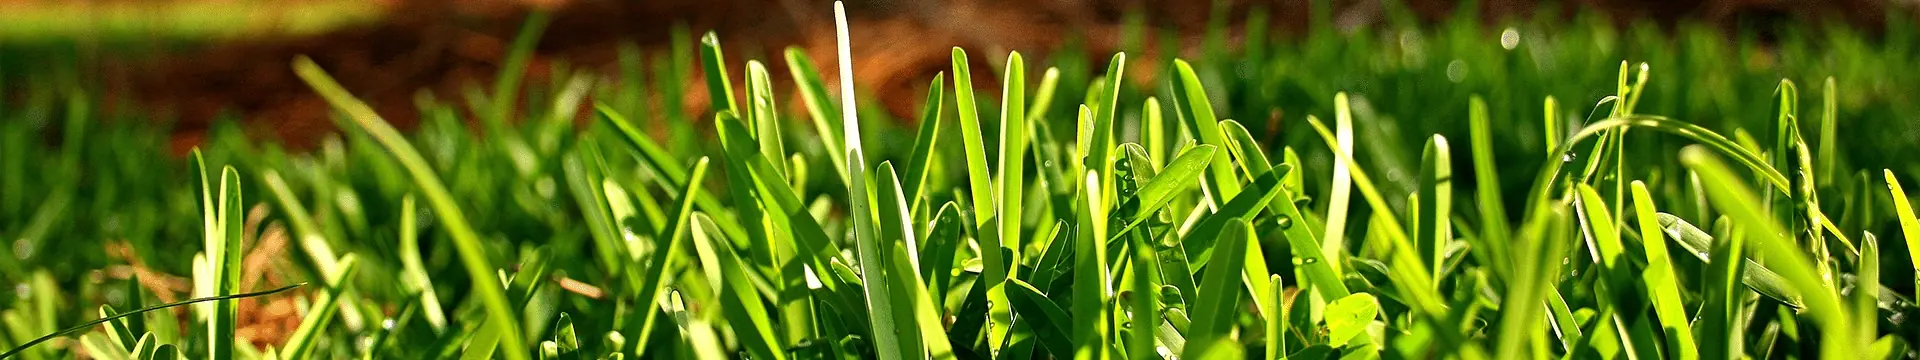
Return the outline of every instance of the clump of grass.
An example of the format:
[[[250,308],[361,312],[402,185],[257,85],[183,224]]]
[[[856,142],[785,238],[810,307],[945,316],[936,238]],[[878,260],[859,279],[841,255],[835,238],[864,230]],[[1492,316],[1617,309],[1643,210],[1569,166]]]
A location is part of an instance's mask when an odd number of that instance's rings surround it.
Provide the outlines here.
[[[128,286],[129,314],[100,307],[101,320],[56,333],[51,295],[21,295],[31,306],[5,311],[7,357],[50,358],[77,353],[74,347],[32,346],[77,331],[89,356],[127,358],[639,358],[643,357],[862,358],[1545,358],[1911,357],[1916,330],[1912,288],[1882,282],[1912,272],[1885,270],[1876,232],[1901,233],[1910,253],[1920,253],[1920,226],[1892,168],[1877,180],[1850,164],[1837,139],[1838,81],[1824,82],[1816,145],[1801,135],[1799,94],[1790,80],[1760,104],[1774,122],[1757,128],[1661,116],[1663,92],[1645,64],[1610,66],[1606,114],[1576,125],[1547,91],[1435,97],[1428,118],[1464,118],[1465,131],[1435,130],[1393,117],[1388,95],[1294,88],[1315,105],[1289,109],[1304,121],[1229,119],[1273,96],[1222,73],[1226,58],[1169,61],[1153,87],[1130,82],[1127,54],[1114,54],[1100,77],[1070,82],[1063,67],[1048,67],[1029,93],[1027,58],[1006,53],[997,118],[984,118],[966,50],[953,49],[951,108],[945,74],[935,76],[909,146],[892,146],[890,129],[862,120],[844,14],[837,5],[839,94],[830,94],[812,60],[796,50],[785,53],[806,112],[783,109],[763,63],[747,62],[745,91],[733,90],[716,33],[704,36],[699,49],[713,106],[701,115],[659,115],[615,96],[601,96],[589,125],[568,121],[587,92],[618,94],[641,85],[602,86],[586,79],[555,84],[550,102],[512,103],[523,88],[510,65],[491,93],[473,90],[465,103],[488,129],[480,136],[464,129],[456,105],[421,95],[425,126],[413,138],[401,134],[309,60],[295,60],[294,70],[343,115],[346,132],[305,157],[220,142],[192,160],[193,185],[170,196],[188,201],[207,246],[195,282],[204,298],[146,308],[140,286]],[[250,231],[242,197],[268,198],[299,239],[300,261],[279,265],[320,282],[291,341],[264,350],[236,340],[232,299],[284,291],[242,293],[239,261]],[[186,332],[147,311],[208,301]],[[718,141],[656,136],[697,116]],[[58,288],[49,275],[36,275],[33,293]],[[808,116],[813,129],[790,126],[790,113]],[[545,20],[536,17],[521,33],[531,39]],[[690,56],[656,64],[672,72]],[[1546,111],[1518,112],[1543,97]],[[214,180],[208,164],[228,164]],[[532,46],[516,41],[515,60]],[[10,272],[33,264],[1,263]]]

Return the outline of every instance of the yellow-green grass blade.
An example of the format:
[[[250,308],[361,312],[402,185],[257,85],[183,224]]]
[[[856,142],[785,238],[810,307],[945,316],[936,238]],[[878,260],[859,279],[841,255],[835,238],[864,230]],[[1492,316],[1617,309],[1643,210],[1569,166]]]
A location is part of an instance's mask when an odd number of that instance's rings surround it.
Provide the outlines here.
[[[1700,351],[1692,336],[1693,331],[1680,292],[1681,287],[1666,247],[1656,211],[1656,206],[1644,183],[1635,180],[1631,185],[1632,197],[1644,254],[1647,264],[1641,277],[1645,291],[1650,298],[1656,317],[1665,333],[1668,353],[1680,359],[1697,359]]]
[[[748,73],[748,100],[749,104],[748,123],[752,125],[753,135],[759,141],[761,150],[765,156],[771,159],[782,159],[787,155],[783,141],[782,120],[778,118],[777,95],[773,92],[770,77],[765,66],[757,60],[750,60],[747,65]],[[775,170],[785,179],[790,175],[783,161],[773,162]]]
[[[785,52],[788,68],[814,126],[818,137],[827,153],[828,157],[835,169],[842,169],[846,167],[843,136],[831,123],[841,116],[839,108],[829,99],[825,85],[812,59],[800,47],[788,47]],[[841,179],[843,184],[847,181],[841,173],[835,172]]]
[[[207,238],[208,248],[207,252],[215,285],[214,296],[225,296],[239,293],[242,259],[245,254],[242,245],[244,210],[238,172],[230,165],[221,170],[218,202],[218,232]],[[238,324],[237,301],[229,300],[215,301],[212,317],[208,322],[211,346],[208,357],[216,360],[233,359],[240,355],[235,353],[236,329]]]
[[[1907,195],[1904,191],[1892,170],[1888,169],[1882,171],[1892,199],[1896,217],[1908,247],[1913,267],[1916,273],[1920,273],[1920,218],[1917,218]],[[1920,280],[1916,280],[1916,285],[1920,287]]]
[[[1113,234],[1125,234],[1142,224],[1152,219],[1178,195],[1184,194],[1198,183],[1199,175],[1206,169],[1217,148],[1212,145],[1198,145],[1182,152],[1155,176],[1139,189],[1135,196],[1124,200],[1120,208],[1133,209],[1132,220]]]
[[[1186,60],[1175,59],[1174,64],[1175,76],[1170,80],[1176,113],[1188,131],[1201,144],[1225,147],[1229,146],[1200,80]],[[1216,152],[1209,166],[1209,175],[1203,178],[1202,182],[1209,191],[1211,201],[1217,205],[1224,204],[1239,192],[1239,184],[1234,176],[1232,162],[1227,152]]]
[[[1852,349],[1866,348],[1868,342],[1844,337],[1852,330],[1835,292],[1820,278],[1813,262],[1793,245],[1790,239],[1782,237],[1787,232],[1761,211],[1761,204],[1756,200],[1752,191],[1722,163],[1704,148],[1691,146],[1682,151],[1682,163],[1699,174],[1708,185],[1709,198],[1716,207],[1728,214],[1754,237],[1756,250],[1768,259],[1773,268],[1806,297],[1809,311],[1823,333],[1834,334],[1840,337],[1822,342],[1822,355],[1829,357],[1842,357]]]
[[[1590,124],[1571,136],[1555,150],[1554,154],[1566,153],[1573,146],[1586,139],[1616,128],[1645,128],[1681,136],[1704,145],[1721,154],[1732,157],[1739,163],[1752,170],[1779,191],[1785,192],[1790,188],[1787,178],[1771,166],[1759,155],[1717,133],[1697,125],[1663,117],[1647,115],[1633,115],[1625,118],[1610,118]],[[1540,208],[1539,203],[1547,201],[1553,179],[1557,177],[1563,164],[1557,155],[1551,157],[1534,181],[1528,202],[1530,210]]]
[[[1101,102],[1086,104],[1094,109],[1092,132],[1089,140],[1087,157],[1082,160],[1082,167],[1106,178],[1098,179],[1103,188],[1112,189],[1112,160],[1114,145],[1113,135],[1118,104],[1119,91],[1124,83],[1122,79],[1127,58],[1125,53],[1116,53],[1110,60],[1104,78],[1104,88],[1098,89],[1096,94]],[[1104,197],[1096,193],[1093,199],[1103,199]]]
[[[1625,258],[1625,246],[1618,231],[1620,227],[1615,221],[1606,204],[1597,191],[1587,184],[1577,184],[1578,200],[1577,214],[1583,219],[1582,231],[1594,263],[1600,265],[1602,273],[1595,282],[1595,301],[1607,312],[1612,313],[1612,318],[1600,321],[1611,321],[1609,328],[1615,333],[1607,334],[1617,339],[1623,352],[1637,357],[1660,358],[1655,341],[1646,332],[1640,331],[1645,325],[1645,317],[1639,305],[1640,299],[1631,297],[1631,261]]]
[[[682,160],[654,142],[650,137],[629,123],[627,119],[612,108],[605,104],[597,104],[596,109],[606,123],[612,125],[622,138],[638,152],[642,163],[666,180],[668,189],[678,189],[694,183],[689,181],[686,170],[689,166],[682,164]],[[732,216],[730,207],[724,205],[711,195],[703,192],[694,193],[695,204],[718,223],[728,237],[747,237],[746,232]]]
[[[910,248],[896,245],[892,247],[893,255],[890,259],[889,279],[894,282],[890,286],[908,297],[909,309],[914,327],[915,335],[925,347],[927,357],[939,360],[956,358],[944,328],[923,281],[914,269],[907,265],[912,264]]]
[[[357,258],[351,253],[339,259],[337,271],[329,274],[325,280],[326,289],[313,303],[310,313],[306,315],[299,326],[280,352],[288,360],[308,359],[313,346],[339,310],[338,301],[349,291],[350,281],[357,268]]]
[[[902,355],[917,358],[925,355],[927,350],[916,332],[913,289],[901,288],[902,279],[918,276],[919,262],[917,251],[919,247],[914,225],[899,184],[896,169],[890,161],[882,161],[874,173],[877,189],[873,198],[880,239],[878,252],[888,254],[886,258],[874,259],[883,263],[880,269],[887,269],[881,280],[868,280],[870,284],[877,282],[885,282],[883,290],[887,291],[891,305]],[[895,248],[909,249],[905,264],[893,264],[891,255]],[[877,273],[868,272],[869,279]],[[904,269],[904,271],[892,271],[892,269]]]
[[[1105,307],[1112,292],[1108,279],[1109,269],[1106,251],[1108,208],[1102,198],[1101,174],[1088,170],[1075,209],[1077,215],[1072,315],[1081,321],[1074,324],[1075,359],[1103,359],[1109,351],[1110,317]]]
[[[840,68],[843,116],[842,125],[846,141],[848,192],[851,217],[857,260],[864,276],[884,276],[885,253],[881,252],[881,240],[875,229],[876,221],[872,204],[872,195],[867,188],[866,161],[864,157],[853,84],[848,27],[843,3],[835,2],[837,46]],[[891,298],[886,281],[869,278],[863,281],[874,346],[881,360],[898,360],[910,355],[901,351],[901,342]]]
[[[1854,316],[1853,320],[1856,327],[1856,336],[1864,342],[1878,335],[1879,304],[1880,290],[1879,248],[1877,238],[1870,233],[1866,233],[1861,239],[1861,256],[1855,272],[1856,284],[1852,294]]]
[[[778,242],[773,231],[767,225],[767,215],[757,207],[749,206],[737,206],[732,208],[745,230],[745,239],[727,239],[749,246],[749,253],[744,255],[752,266],[763,272],[773,270],[775,265],[773,257],[777,250]],[[722,167],[730,196],[734,201],[749,204],[756,202],[761,196],[757,190],[756,183],[746,167],[746,158],[757,155],[755,150],[738,149],[740,141],[729,142],[722,139],[729,146],[722,159]],[[715,116],[713,123],[717,132],[731,124],[740,123],[735,113],[720,110]],[[776,167],[771,174],[762,174],[765,181],[784,182],[784,177]],[[753,142],[749,131],[732,134],[749,143]],[[753,145],[757,151],[758,142]]]
[[[1376,216],[1381,218],[1370,233],[1378,233],[1387,238],[1395,250],[1391,256],[1392,269],[1389,273],[1397,288],[1407,291],[1402,296],[1410,300],[1409,306],[1424,316],[1433,319],[1441,319],[1445,311],[1440,296],[1430,285],[1433,277],[1416,254],[1416,249],[1408,240],[1404,228],[1373,184],[1366,172],[1360,169],[1350,153],[1336,147],[1335,153],[1339,163],[1344,163],[1349,169],[1354,185],[1366,200]],[[1316,119],[1309,117],[1309,123],[1330,146],[1341,143],[1334,133]],[[1330,223],[1327,232],[1336,231]]]
[[[652,327],[660,311],[655,311],[655,304],[665,291],[666,283],[673,266],[672,262],[682,245],[681,239],[689,230],[691,219],[694,213],[693,201],[701,191],[700,185],[704,180],[709,162],[708,158],[702,157],[694,165],[689,176],[690,181],[683,190],[672,215],[673,224],[664,230],[655,240],[666,243],[657,249],[645,263],[629,265],[629,275],[639,271],[636,301],[646,306],[637,339],[647,339],[651,335]],[[636,356],[645,355],[646,342],[641,341],[635,351]]]
[[[1415,219],[1414,243],[1419,249],[1421,255],[1427,260],[1432,273],[1440,275],[1447,245],[1452,241],[1451,220],[1452,198],[1452,165],[1449,145],[1445,137],[1437,134],[1430,138],[1423,150],[1419,179],[1418,201]],[[1439,279],[1435,277],[1433,285],[1437,289]]]
[[[944,71],[935,76],[928,88],[928,92],[919,121],[919,128],[914,147],[908,160],[903,181],[903,193],[917,218],[926,215],[927,207],[932,205],[927,197],[927,179],[937,148],[942,121],[941,112],[944,102]]]
[[[1347,242],[1345,237],[1352,198],[1353,178],[1352,169],[1355,165],[1346,161],[1335,160],[1333,164],[1327,215],[1321,240],[1324,257],[1331,259],[1337,259]],[[1339,153],[1351,154],[1353,150],[1352,125],[1352,117],[1348,95],[1342,91],[1334,97],[1336,136],[1327,143]],[[1340,272],[1341,264],[1337,262],[1329,264]],[[1310,123],[1318,119],[1310,115],[1308,119]]]
[[[709,31],[701,37],[700,47],[701,53],[700,59],[705,76],[705,83],[708,91],[710,110],[715,113],[726,111],[738,114],[740,110],[735,100],[731,82],[725,66],[724,54],[716,32]]]
[[[400,215],[399,232],[400,251],[399,255],[402,265],[401,281],[410,291],[418,294],[420,304],[430,327],[436,331],[444,331],[447,326],[447,320],[421,256],[420,251],[415,200],[412,194],[403,195]]]
[[[737,166],[750,170],[760,195],[758,205],[771,215],[775,225],[782,228],[781,234],[789,235],[795,255],[805,254],[805,262],[816,274],[832,267],[831,263],[837,259],[839,250],[820,224],[801,201],[790,185],[777,179],[769,160],[759,154],[755,143],[745,136],[746,130],[739,122],[728,119],[719,123],[719,135],[728,151],[731,161],[742,162]],[[836,295],[829,304],[858,319],[857,323],[864,323],[864,305],[859,296],[848,291],[840,279],[830,276],[816,276],[824,289]],[[783,265],[782,274],[789,285],[799,285],[805,275],[796,266],[800,263],[790,262]]]
[[[468,274],[476,284],[471,287],[493,321],[487,321],[496,331],[505,334],[520,334],[516,312],[511,307],[503,290],[493,284],[494,269],[484,252],[479,236],[467,222],[465,216],[432,168],[407,140],[364,103],[354,98],[343,88],[308,58],[302,57],[294,61],[295,72],[326,99],[337,110],[342,112],[387,149],[409,172],[416,186],[426,197],[430,206],[441,219],[440,223],[454,240],[456,249]],[[509,360],[524,360],[530,351],[518,336],[504,336],[500,342]]]
[[[720,277],[714,287],[718,292],[723,314],[731,320],[729,324],[745,352],[755,358],[772,359],[786,359],[786,353],[772,326],[772,320],[765,308],[765,303],[746,273],[747,265],[734,251],[728,241],[715,237],[723,236],[712,220],[699,213],[695,213],[692,220],[699,225],[691,230],[695,240],[707,245],[700,250],[712,249],[713,254],[701,256],[704,263],[709,257],[716,260],[707,268],[709,272],[718,272]]]

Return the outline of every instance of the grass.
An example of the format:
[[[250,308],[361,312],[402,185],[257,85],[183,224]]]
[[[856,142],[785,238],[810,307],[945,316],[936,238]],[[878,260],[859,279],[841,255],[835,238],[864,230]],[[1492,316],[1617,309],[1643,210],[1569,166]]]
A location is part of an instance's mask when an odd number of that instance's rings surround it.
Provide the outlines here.
[[[2,109],[0,169],[44,171],[45,177],[0,176],[0,230],[15,251],[0,258],[0,278],[19,285],[0,296],[0,358],[604,358],[1180,358],[1912,357],[1920,227],[1899,181],[1920,170],[1898,156],[1912,141],[1886,141],[1918,110],[1885,94],[1914,86],[1914,72],[1889,65],[1912,58],[1912,29],[1895,28],[1873,42],[1844,31],[1787,37],[1771,52],[1705,37],[1702,30],[1611,30],[1588,18],[1569,28],[1522,24],[1525,42],[1506,46],[1469,24],[1332,34],[1329,23],[1300,38],[1259,39],[1234,52],[1219,28],[1199,60],[1141,59],[1136,48],[1096,63],[1085,53],[1005,54],[997,100],[976,93],[970,53],[955,47],[951,71],[931,78],[918,122],[892,122],[857,95],[842,21],[837,94],[802,51],[784,52],[796,94],[778,90],[767,62],[728,70],[715,33],[695,45],[687,30],[663,59],[623,49],[619,81],[563,70],[549,85],[508,75],[451,103],[421,92],[422,127],[403,135],[308,60],[295,60],[293,69],[336,109],[343,130],[310,153],[293,154],[222,128],[184,163],[159,153],[165,133],[95,110],[85,88],[47,84]],[[297,303],[301,320],[286,340],[260,346],[236,336],[256,315],[237,298]],[[679,80],[702,81],[714,102],[704,111],[680,113]],[[546,19],[534,18],[509,59],[524,59]],[[1699,42],[1687,55],[1637,45]],[[1802,102],[1798,84],[1820,84],[1818,105]],[[1775,66],[1754,68],[1752,54],[1774,55]],[[697,60],[707,79],[680,79]],[[745,74],[742,90],[726,77],[733,69]],[[572,121],[585,103],[593,121]],[[287,294],[296,278],[316,284]]]

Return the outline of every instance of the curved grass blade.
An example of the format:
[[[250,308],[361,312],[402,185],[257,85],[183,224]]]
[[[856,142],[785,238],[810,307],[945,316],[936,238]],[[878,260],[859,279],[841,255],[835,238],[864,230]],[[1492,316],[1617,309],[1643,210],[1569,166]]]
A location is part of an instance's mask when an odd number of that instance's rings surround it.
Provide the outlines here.
[[[1199,183],[1199,177],[1213,157],[1217,147],[1203,144],[1188,149],[1184,151],[1144,185],[1140,189],[1135,196],[1126,200],[1119,208],[1135,209],[1135,213],[1125,226],[1113,234],[1124,234],[1154,217],[1176,197]],[[1151,157],[1142,153],[1142,157]]]
[[[1752,260],[1753,255],[1747,255],[1748,258],[1743,266],[1740,280],[1754,291],[1794,308],[1803,308],[1807,306],[1801,294],[1788,284],[1786,280],[1764,265]],[[1703,262],[1714,263],[1712,256],[1704,255],[1715,252],[1716,245],[1714,237],[1676,216],[1665,213],[1657,213],[1659,223],[1667,237],[1673,239],[1690,253]]]
[[[1726,212],[1755,236],[1755,247],[1794,288],[1806,296],[1808,307],[1821,331],[1827,334],[1847,334],[1852,330],[1835,293],[1818,276],[1813,263],[1787,239],[1780,236],[1788,233],[1763,212],[1752,191],[1723,164],[1704,149],[1696,146],[1691,146],[1682,151],[1681,163],[1700,174],[1702,180],[1710,185],[1706,187],[1715,206]],[[1822,343],[1822,355],[1828,357],[1842,357],[1857,345],[1864,346],[1864,342],[1857,344],[1839,339]]]
[[[1189,64],[1185,60],[1177,59],[1174,62],[1176,76],[1170,80],[1176,113],[1189,131],[1200,144],[1212,145],[1222,147],[1228,146],[1223,132],[1220,127],[1200,81]],[[1239,184],[1234,176],[1231,160],[1226,152],[1216,152],[1209,166],[1209,177],[1202,178],[1214,204],[1225,204],[1239,192]]]
[[[1444,252],[1452,238],[1451,230],[1452,220],[1450,215],[1452,207],[1452,165],[1449,145],[1445,137],[1437,134],[1430,138],[1423,150],[1419,179],[1419,198],[1415,220],[1415,243],[1433,273],[1438,275],[1445,260]],[[1434,287],[1438,286],[1438,278],[1435,279]]]
[[[1492,147],[1491,120],[1484,100],[1476,95],[1469,101],[1469,128],[1477,204],[1480,212],[1481,220],[1480,236],[1474,238],[1484,239],[1473,245],[1484,250],[1474,252],[1485,254],[1487,259],[1499,259],[1494,261],[1487,261],[1488,266],[1503,278],[1509,279],[1513,276],[1509,245],[1509,223],[1501,194],[1499,173]],[[1549,116],[1547,124],[1553,124],[1553,118]]]
[[[494,268],[489,263],[478,235],[468,223],[465,216],[447,189],[427,162],[399,132],[386,123],[371,107],[353,97],[307,57],[299,57],[294,64],[295,72],[335,108],[345,114],[382,145],[405,167],[452,238],[465,268],[476,285],[471,287],[493,321],[487,321],[497,331],[504,334],[520,334],[516,312],[511,307],[503,290],[494,284]],[[509,360],[525,360],[530,351],[518,336],[504,336],[501,341]]]
[[[890,260],[889,278],[894,282],[891,287],[903,293],[907,298],[908,307],[919,341],[924,347],[926,355],[934,359],[956,359],[952,347],[924,283],[915,270],[909,266],[912,262],[909,248],[902,246],[893,246],[893,255]]]
[[[843,136],[830,122],[841,117],[840,111],[828,97],[826,88],[814,63],[801,47],[788,47],[785,52],[789,72],[811,118],[818,136],[835,169],[844,169],[846,165]],[[837,172],[844,184],[847,180],[841,173]]]
[[[724,55],[716,33],[711,30],[701,37],[701,54],[700,58],[704,73],[709,97],[710,110],[716,113],[723,112],[741,113],[735,100],[731,82],[725,67]]]
[[[908,160],[903,185],[903,194],[907,199],[913,214],[924,215],[930,200],[925,197],[927,192],[925,188],[931,163],[938,145],[939,131],[942,124],[941,111],[944,101],[944,71],[935,76],[928,88],[928,94],[919,121],[919,129],[912,152]]]

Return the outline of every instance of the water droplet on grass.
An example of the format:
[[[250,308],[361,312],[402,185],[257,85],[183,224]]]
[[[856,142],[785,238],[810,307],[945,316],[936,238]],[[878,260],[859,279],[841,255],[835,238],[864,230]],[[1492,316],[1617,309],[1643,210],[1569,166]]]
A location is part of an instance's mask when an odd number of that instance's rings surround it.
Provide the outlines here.
[[[1512,50],[1516,48],[1520,41],[1520,35],[1516,28],[1509,27],[1503,31],[1500,37],[1500,43],[1503,48],[1507,50]]]

